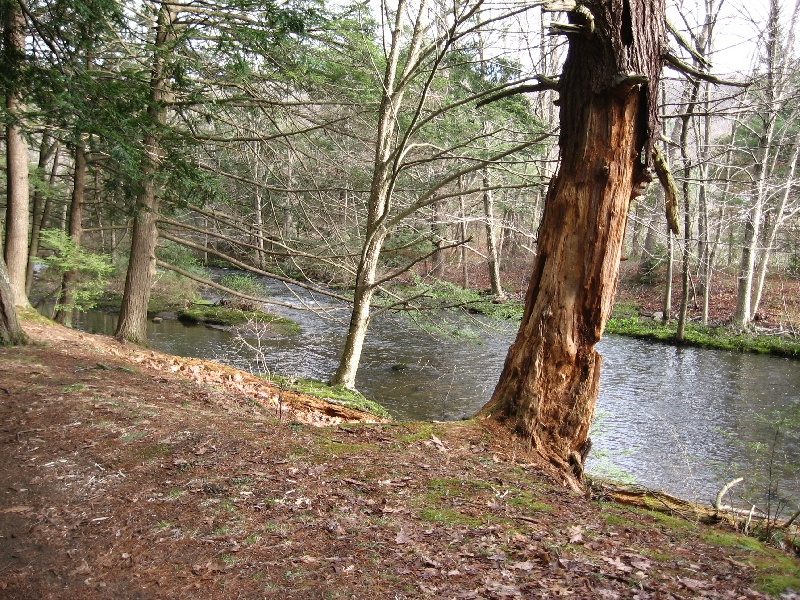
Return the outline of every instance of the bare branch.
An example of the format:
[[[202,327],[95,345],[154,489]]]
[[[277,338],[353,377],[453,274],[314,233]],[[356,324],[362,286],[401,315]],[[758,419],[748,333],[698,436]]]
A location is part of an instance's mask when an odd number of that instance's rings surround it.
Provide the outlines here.
[[[694,67],[668,52],[664,57],[666,65],[676,71],[716,85],[721,85],[746,88],[750,86],[752,82],[740,82],[728,80],[724,80]]]
[[[242,293],[217,283],[211,280],[204,278],[159,259],[156,262],[158,266],[170,270],[190,279],[197,282],[232,295],[238,297],[255,302],[280,306],[293,309],[302,310],[300,307],[289,303],[283,302],[268,298],[264,298]]]
[[[266,271],[257,268],[237,260],[215,249],[200,245],[171,235],[165,232],[159,232],[159,236],[168,240],[187,247],[214,255],[225,260],[236,267],[270,279],[293,285],[330,297],[346,302],[351,302],[351,299],[331,291],[318,286]]]
[[[673,36],[680,46],[690,53],[693,58],[703,67],[707,69],[711,68],[711,65],[705,57],[694,49],[691,43],[683,37],[683,36],[671,22],[668,18],[665,20],[667,29]]]
[[[680,233],[678,220],[677,201],[677,188],[666,158],[656,145],[653,151],[653,164],[659,180],[664,188],[665,194],[665,210],[667,219],[670,229],[676,236]]]
[[[540,83],[534,84],[526,84],[510,88],[480,101],[475,106],[479,108],[483,106],[511,96],[526,93],[536,92],[548,90],[558,90],[560,82],[558,78],[551,77],[544,75],[538,75],[534,78]]]

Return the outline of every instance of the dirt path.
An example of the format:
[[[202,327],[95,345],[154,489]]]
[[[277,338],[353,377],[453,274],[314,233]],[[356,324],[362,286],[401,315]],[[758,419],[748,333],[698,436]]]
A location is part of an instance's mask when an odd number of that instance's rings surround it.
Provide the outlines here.
[[[282,396],[280,412],[275,403],[280,393],[246,374],[211,363],[167,357],[51,325],[27,323],[33,346],[0,350],[0,597],[17,599],[170,598],[654,598],[761,598],[800,583],[798,561],[720,528],[712,528],[658,513],[576,496],[541,473],[504,434],[474,423],[345,424],[340,421],[364,416],[301,397]]]

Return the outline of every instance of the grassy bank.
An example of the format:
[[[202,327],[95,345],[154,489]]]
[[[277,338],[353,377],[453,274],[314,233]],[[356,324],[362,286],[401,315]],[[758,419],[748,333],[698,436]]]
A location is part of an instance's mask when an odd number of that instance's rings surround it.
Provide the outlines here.
[[[367,398],[361,394],[347,389],[342,386],[331,386],[318,380],[286,377],[278,375],[270,375],[263,378],[281,390],[288,390],[372,414],[382,418],[391,419],[390,413],[381,405]]]
[[[800,358],[800,340],[785,336],[741,333],[722,326],[704,326],[688,323],[686,327],[684,340],[679,344],[689,346],[773,355],[796,359]],[[606,332],[640,338],[670,344],[676,344],[677,322],[671,321],[666,324],[659,320],[634,316],[632,317],[612,317],[607,324]]]
[[[214,325],[224,327],[239,327],[247,325],[266,325],[275,332],[288,335],[301,333],[299,325],[292,320],[258,310],[249,310],[221,305],[196,304],[190,308],[177,311],[178,320],[187,323]]]

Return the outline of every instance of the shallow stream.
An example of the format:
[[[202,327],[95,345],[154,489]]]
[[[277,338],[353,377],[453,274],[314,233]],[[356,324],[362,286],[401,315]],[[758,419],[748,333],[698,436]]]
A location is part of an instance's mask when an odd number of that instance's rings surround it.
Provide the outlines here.
[[[604,358],[590,470],[616,470],[626,473],[638,483],[707,503],[725,481],[747,473],[746,466],[761,456],[752,444],[769,444],[774,436],[774,414],[800,405],[800,364],[787,359],[692,348],[681,348],[610,335],[598,346]],[[385,406],[399,420],[455,420],[474,414],[488,400],[516,331],[516,325],[490,323],[478,318],[437,315],[436,325],[460,332],[455,336],[426,331],[405,317],[389,316],[376,319],[370,327],[356,383],[361,392]],[[249,370],[325,380],[334,372],[344,340],[347,312],[334,310],[325,317],[313,311],[267,306],[268,310],[293,319],[302,326],[301,335],[246,340],[250,346],[261,346],[256,353],[230,333],[203,326],[188,326],[172,320],[149,324],[149,342],[154,349],[171,354],[211,359]],[[272,297],[282,302],[335,309],[327,299],[267,282]],[[115,316],[95,313],[81,316],[78,327],[94,333],[113,333]],[[800,439],[782,440],[778,460],[783,464],[800,464]],[[800,475],[796,469],[783,476],[779,496],[800,499]]]

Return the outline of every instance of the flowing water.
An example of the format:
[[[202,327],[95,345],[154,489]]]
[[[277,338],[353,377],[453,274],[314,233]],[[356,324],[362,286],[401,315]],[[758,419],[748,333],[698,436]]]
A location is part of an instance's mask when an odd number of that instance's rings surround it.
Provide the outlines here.
[[[641,484],[706,503],[726,480],[747,472],[743,467],[761,455],[747,444],[770,442],[774,435],[774,414],[794,407],[796,414],[800,409],[800,365],[795,361],[771,357],[692,348],[683,348],[609,335],[599,345],[603,363],[593,454],[588,469],[607,469],[609,462]],[[438,315],[435,329],[458,330],[455,336],[419,327],[407,317],[387,316],[375,320],[370,327],[357,379],[357,388],[402,420],[455,420],[475,413],[487,401],[499,375],[508,348],[516,332],[516,325],[488,323],[483,319]],[[153,349],[172,354],[210,359],[253,371],[327,380],[335,370],[344,339],[347,312],[334,310],[323,317],[318,312],[267,306],[268,310],[293,319],[303,327],[299,336],[248,338],[249,348],[227,331],[169,320],[149,324],[148,338]],[[280,301],[336,309],[328,300],[267,282],[272,297]],[[94,333],[113,333],[115,316],[96,313],[82,316],[79,327]],[[780,463],[800,463],[800,440],[796,438],[781,443]],[[800,499],[800,483],[796,472],[783,476],[782,493]]]

